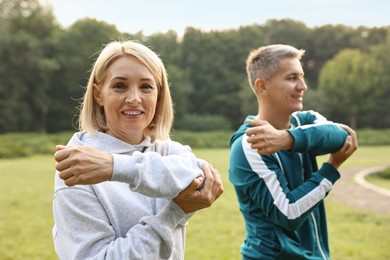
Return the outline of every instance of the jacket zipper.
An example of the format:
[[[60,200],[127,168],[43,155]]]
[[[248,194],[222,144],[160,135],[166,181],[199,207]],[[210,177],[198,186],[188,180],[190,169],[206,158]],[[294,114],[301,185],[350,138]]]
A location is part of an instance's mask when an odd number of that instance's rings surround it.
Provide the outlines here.
[[[313,211],[311,214],[311,218],[312,216],[315,231],[316,239],[318,247],[324,260],[328,260],[328,259],[324,253],[319,240],[319,237],[317,225],[314,215]]]

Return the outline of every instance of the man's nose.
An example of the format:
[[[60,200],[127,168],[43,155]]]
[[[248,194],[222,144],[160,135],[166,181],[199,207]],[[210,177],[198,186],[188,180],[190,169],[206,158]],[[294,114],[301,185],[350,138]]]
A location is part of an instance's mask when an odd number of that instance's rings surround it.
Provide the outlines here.
[[[301,78],[300,82],[298,84],[297,88],[300,90],[306,91],[308,88],[304,79],[305,78]]]

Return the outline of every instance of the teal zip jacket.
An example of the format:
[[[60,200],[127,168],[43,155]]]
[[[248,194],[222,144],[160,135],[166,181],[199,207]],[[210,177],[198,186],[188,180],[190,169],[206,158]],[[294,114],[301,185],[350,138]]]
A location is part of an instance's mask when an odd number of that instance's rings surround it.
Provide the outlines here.
[[[246,237],[240,251],[244,259],[329,259],[329,250],[325,209],[323,200],[339,177],[339,172],[331,165],[325,162],[319,170],[315,156],[335,152],[343,146],[348,133],[337,124],[328,121],[321,115],[313,111],[295,112],[291,118],[291,128],[286,130],[294,137],[294,147],[289,151],[282,151],[266,156],[261,155],[249,145],[245,131],[252,126],[245,123],[233,134],[230,143],[229,179],[234,186],[238,198],[239,206],[245,221]],[[247,119],[254,119],[254,116],[248,116]]]

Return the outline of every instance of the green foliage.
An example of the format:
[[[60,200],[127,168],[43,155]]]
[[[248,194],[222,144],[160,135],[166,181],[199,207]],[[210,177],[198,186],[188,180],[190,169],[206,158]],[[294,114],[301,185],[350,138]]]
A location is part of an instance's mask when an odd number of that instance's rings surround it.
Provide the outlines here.
[[[61,132],[56,134],[24,133],[10,133],[0,135],[0,158],[11,158],[24,157],[41,154],[53,154],[55,151],[55,145],[60,144],[65,145],[73,134],[72,132]],[[207,148],[229,148],[229,141],[234,131],[224,129],[220,130],[215,130],[220,126],[215,125],[218,121],[214,117],[210,117],[210,122],[205,119],[194,122],[205,124],[214,125],[214,130],[210,131],[197,131],[179,130],[179,129],[172,131],[171,136],[172,139],[186,145],[188,145],[194,149]],[[377,153],[381,153],[380,150],[383,145],[390,145],[390,129],[379,130],[367,129],[357,131],[359,146],[371,146],[376,147]]]
[[[91,66],[97,57],[96,53],[99,52],[104,44],[112,40],[125,37],[114,27],[116,26],[90,18],[86,18],[77,21],[72,25],[58,37],[58,48],[55,56],[60,64],[60,69],[53,75],[52,79],[54,88],[50,88],[49,93],[52,99],[48,106],[48,116],[51,120],[46,121],[46,127],[48,132],[55,132],[69,130],[75,125],[77,119],[73,117],[76,114],[79,103],[83,96],[88,79]]]
[[[68,132],[62,132],[64,133],[52,134],[26,133],[12,133],[0,135],[0,158],[13,158],[30,156],[40,154],[53,154],[55,151],[55,146],[59,144],[65,145],[71,137],[72,133]]]
[[[390,180],[390,168],[386,168],[386,169],[378,174],[378,176],[384,179]]]
[[[172,135],[172,139],[183,144],[188,145],[193,148],[225,148],[229,147],[229,141],[233,133],[229,131],[217,131],[201,132],[179,131],[173,131]]]
[[[187,114],[175,121],[175,128],[180,129],[184,129],[190,131],[208,131],[227,130],[231,129],[231,122],[222,116],[218,115],[210,115],[206,114],[202,115],[198,114]]]
[[[373,184],[383,188],[388,189],[390,190],[390,168],[387,168],[381,172],[376,173],[368,175],[366,178],[366,180]]]
[[[234,129],[241,124],[245,115],[257,113],[257,102],[247,83],[245,68],[245,61],[249,52],[262,45],[277,43],[283,43],[293,45],[306,51],[302,59],[306,80],[314,95],[308,94],[304,100],[308,107],[312,107],[324,114],[333,121],[348,123],[358,119],[358,128],[390,128],[390,117],[381,117],[390,110],[390,94],[390,59],[389,55],[390,39],[389,27],[372,28],[363,26],[356,28],[340,25],[328,25],[312,28],[307,27],[304,23],[290,19],[270,20],[263,24],[256,24],[228,30],[207,32],[191,27],[187,28],[183,37],[179,38],[176,32],[171,30],[165,33],[158,33],[147,36],[140,32],[119,32],[115,25],[89,18],[80,19],[67,28],[61,28],[55,18],[51,7],[36,0],[0,0],[0,133],[17,132],[54,132],[71,130],[77,122],[77,108],[84,92],[91,66],[102,46],[112,40],[132,39],[142,42],[160,54],[167,68],[178,124],[189,114],[207,115],[212,114],[228,119],[230,123],[230,129]],[[322,84],[321,91],[317,92],[320,72],[325,75]],[[335,58],[331,65],[323,65]]]
[[[389,145],[390,143],[390,129],[383,129],[379,130],[373,129],[362,129],[357,131],[358,137],[358,143],[361,145]]]
[[[48,91],[51,85],[50,81],[54,71],[58,70],[59,66],[58,62],[53,56],[53,50],[54,48],[53,39],[59,28],[56,24],[51,10],[41,6],[37,0],[2,0],[0,3],[0,31],[1,35],[0,40],[0,80],[0,133],[15,131],[45,131],[45,123],[47,119]]]
[[[325,99],[326,109],[331,118],[338,122],[346,120],[351,127],[356,129],[359,124],[360,117],[366,117],[374,112],[377,108],[377,101],[385,94],[387,85],[382,78],[384,74],[384,68],[382,63],[371,56],[358,50],[343,50],[332,59],[325,64],[321,72],[319,80],[319,90],[323,92],[323,95],[330,98]]]

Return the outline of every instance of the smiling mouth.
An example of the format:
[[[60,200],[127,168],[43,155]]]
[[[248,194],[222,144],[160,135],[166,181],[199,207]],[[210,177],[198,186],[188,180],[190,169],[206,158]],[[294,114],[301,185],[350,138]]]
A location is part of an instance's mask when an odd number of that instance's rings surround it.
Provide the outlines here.
[[[122,114],[129,116],[135,116],[140,115],[144,112],[140,111],[123,111]]]
[[[295,99],[299,100],[303,100],[303,96],[299,95],[293,95],[292,97]]]

